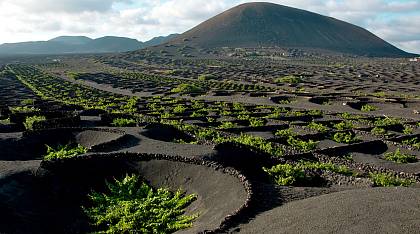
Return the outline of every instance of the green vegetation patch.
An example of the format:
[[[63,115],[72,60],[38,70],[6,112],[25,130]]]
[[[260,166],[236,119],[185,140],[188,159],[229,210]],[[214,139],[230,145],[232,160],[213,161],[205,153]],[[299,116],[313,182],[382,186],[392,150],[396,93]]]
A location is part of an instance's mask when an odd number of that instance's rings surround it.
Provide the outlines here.
[[[190,117],[204,117],[208,115],[208,113],[203,111],[194,111],[191,115],[190,113]],[[208,118],[210,118],[209,116]],[[210,122],[209,120],[208,122]]]
[[[234,137],[229,140],[232,141],[242,144],[257,148],[258,149],[269,154],[276,156],[282,156],[283,154],[283,149],[277,146],[273,143],[264,139],[264,138],[241,133],[242,134],[238,137]]]
[[[82,76],[82,74],[75,72],[67,72],[67,75],[69,78],[77,80],[78,79]]]
[[[227,138],[223,137],[220,132],[217,131],[213,129],[205,128],[200,128],[196,126],[188,124],[185,124],[178,120],[162,120],[161,123],[170,125],[180,130],[180,131],[184,131],[189,133],[195,136],[196,139],[206,141],[211,141],[217,143],[226,142]]]
[[[287,145],[288,145],[296,149],[306,152],[310,151],[316,148],[318,144],[318,142],[311,140],[306,141],[298,138],[296,133],[290,128],[286,129],[282,129],[275,132],[275,136],[277,136],[284,140],[286,140]]]
[[[304,181],[306,177],[305,174],[304,169],[295,165],[291,164],[279,164],[269,169],[265,168],[263,168],[264,171],[269,174],[278,185],[282,185],[284,186],[296,184],[298,182]]]
[[[276,119],[281,117],[286,113],[289,111],[285,108],[281,107],[276,107],[276,108],[272,110],[273,111],[264,118],[271,118]]]
[[[379,118],[375,120],[374,125],[374,126],[379,127],[385,127],[390,126],[399,125],[401,124],[401,120],[396,118],[386,117],[384,118]]]
[[[349,176],[353,176],[354,174],[348,167],[341,165],[336,165],[330,162],[327,163],[317,162],[302,161],[298,164],[302,167],[306,169],[312,169],[312,170],[316,169],[320,170],[329,171],[340,174]]]
[[[354,133],[350,131],[346,132],[338,132],[334,134],[332,139],[336,142],[340,143],[344,143],[348,144],[355,143],[359,141],[360,141]]]
[[[262,119],[254,117],[252,117],[248,119],[251,127],[260,127],[265,125],[265,121]]]
[[[299,77],[293,75],[289,75],[287,76],[286,76],[279,78],[274,81],[277,83],[285,83],[294,84],[301,83],[303,78]]]
[[[399,163],[410,163],[417,162],[417,157],[414,155],[407,154],[401,153],[399,148],[397,148],[395,152],[390,152],[385,154],[384,156],[386,160],[393,161]]]
[[[62,146],[62,145],[59,146],[55,149],[47,145],[46,144],[47,149],[47,153],[44,157],[44,160],[50,160],[68,158],[76,157],[76,156],[84,154],[88,152],[87,148],[81,145],[76,145],[78,146],[72,147],[70,144]]]
[[[26,100],[22,100],[21,103],[23,105],[34,105],[35,101],[34,99],[24,99]]]
[[[410,146],[416,149],[420,149],[420,140],[416,137],[415,137],[405,140],[402,141],[403,144],[406,145]]]
[[[376,135],[383,136],[387,134],[387,130],[382,127],[374,127],[371,131],[371,133]]]
[[[326,132],[330,129],[328,127],[320,123],[312,122],[311,123],[307,125],[307,127],[315,131],[320,132]]]
[[[8,119],[4,119],[0,120],[0,125],[7,125],[11,124],[10,118],[6,118]]]
[[[411,127],[406,125],[405,127],[404,125],[403,134],[408,135],[413,134],[413,130],[414,131],[412,127],[411,129]]]
[[[206,104],[202,102],[196,100],[192,100],[192,104],[191,107],[195,109],[204,109],[206,106]]]
[[[354,175],[354,174],[348,167],[334,164],[330,162],[326,163],[318,162],[302,161],[296,164],[285,163],[287,164],[280,164],[276,165],[271,168],[263,168],[264,171],[270,175],[277,184],[285,186],[300,183],[311,180],[311,176],[306,173],[305,174],[306,170],[317,170],[328,171],[349,176]]]
[[[44,116],[31,116],[26,118],[24,123],[23,123],[26,130],[34,130],[33,127],[34,124],[38,122],[41,122],[46,120],[46,117]]]
[[[342,122],[335,124],[334,127],[335,128],[338,130],[347,130],[352,129],[354,128],[354,124],[353,126],[352,122],[348,121],[342,121]]]
[[[339,114],[340,117],[344,119],[359,119],[364,117],[360,115],[351,114],[347,112],[346,112]]]
[[[380,91],[373,93],[372,96],[380,98],[383,98],[387,96],[387,94],[383,91]]]
[[[232,122],[227,121],[225,122],[221,122],[223,123],[216,128],[218,129],[230,129],[238,127],[237,124],[236,124]]]
[[[252,147],[262,151],[271,155],[279,157],[283,155],[283,149],[274,143],[267,140],[261,137],[255,136],[250,135],[241,133],[241,136],[224,136],[219,132],[213,129],[204,128],[200,128],[196,126],[181,123],[180,121],[164,121],[164,123],[169,124],[173,126],[182,131],[188,132],[194,135],[198,140],[202,140],[211,141],[215,143],[234,142]]]
[[[9,108],[12,113],[29,113],[38,112],[41,110],[39,109],[34,107],[22,106],[16,106],[18,107],[13,107]]]
[[[381,187],[400,186],[408,186],[414,183],[415,183],[415,181],[411,179],[399,178],[401,177],[396,176],[391,173],[370,173],[369,176],[373,182],[375,186]]]
[[[179,84],[176,88],[172,89],[171,92],[176,93],[187,94],[194,93],[198,93],[203,92],[203,89],[198,86],[191,84]]]
[[[174,107],[173,112],[176,113],[180,114],[184,113],[187,109],[184,105],[178,105]]]
[[[165,75],[179,75],[184,72],[184,70],[176,69],[174,70],[167,70],[162,73]]]
[[[286,138],[286,139],[290,137],[291,136],[295,136],[297,135],[293,130],[292,128],[287,128],[289,129],[284,129],[278,130],[275,132],[275,136],[277,136],[281,138]]]
[[[305,152],[308,152],[316,148],[318,144],[318,142],[311,140],[305,141],[295,137],[291,136],[290,135],[287,141],[288,145],[296,149],[301,150]]]
[[[361,107],[361,111],[365,112],[369,112],[378,110],[379,108],[375,106],[367,104],[366,104]]]
[[[324,113],[320,110],[311,110],[306,113],[310,116],[316,117],[317,116],[322,116],[323,114]]]
[[[203,81],[211,80],[216,79],[216,76],[211,74],[203,74],[199,76],[198,79],[198,80]]]
[[[161,119],[165,119],[172,118],[176,117],[175,114],[167,112],[162,113],[160,115]],[[157,114],[159,114],[158,112]]]
[[[110,124],[113,126],[118,127],[126,127],[135,126],[137,122],[137,121],[133,119],[121,118],[117,118],[112,120],[114,121]]]
[[[174,193],[164,188],[154,189],[140,180],[138,176],[134,175],[130,176],[127,175],[125,178],[111,182],[106,181],[107,193],[91,192],[88,196],[92,205],[88,207],[83,207],[85,214],[89,217],[93,224],[97,229],[96,233],[171,233],[183,229],[191,227],[193,222],[198,216],[197,214],[189,216],[184,214],[186,209],[192,202],[196,200],[197,196],[193,194],[189,195],[185,195],[179,190]]]
[[[201,140],[209,140],[215,142],[220,142],[224,141],[224,139],[220,134],[220,133],[212,129],[198,129],[200,130],[195,130],[194,133],[197,138]]]
[[[286,116],[301,117],[306,116],[307,114],[306,112],[302,111],[290,111],[286,113]]]

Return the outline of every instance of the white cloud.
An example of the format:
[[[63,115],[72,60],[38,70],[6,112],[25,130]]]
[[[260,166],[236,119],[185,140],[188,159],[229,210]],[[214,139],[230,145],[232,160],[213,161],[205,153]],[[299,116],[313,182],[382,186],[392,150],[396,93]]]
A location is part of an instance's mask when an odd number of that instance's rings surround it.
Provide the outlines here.
[[[408,51],[413,52],[420,54],[420,49],[419,51],[420,45],[420,40],[411,40],[413,41],[397,42],[396,45],[397,46],[401,47],[399,48],[404,48]]]
[[[367,28],[376,33],[380,37],[390,42],[394,45],[409,52],[420,53],[420,15],[407,15],[400,18],[396,18],[389,20],[385,22],[380,20],[376,20],[372,21],[367,24]]]
[[[7,2],[13,3],[25,10],[27,12],[33,13],[54,12],[66,12],[73,13],[89,11],[104,12],[112,9],[112,5],[116,3],[131,3],[131,0],[40,0],[21,0],[17,1],[7,0],[2,1]]]
[[[46,40],[59,35],[86,35],[92,37],[109,35],[126,36],[142,40],[146,40],[156,36],[172,33],[181,33],[209,18],[237,4],[250,1],[241,0],[105,0],[0,0],[0,43],[17,41],[38,40]],[[367,28],[372,32],[400,47],[407,50],[419,52],[418,41],[420,41],[420,2],[415,0],[400,1],[376,0],[272,0],[276,3],[304,9],[341,19]],[[391,18],[387,19],[388,14]]]

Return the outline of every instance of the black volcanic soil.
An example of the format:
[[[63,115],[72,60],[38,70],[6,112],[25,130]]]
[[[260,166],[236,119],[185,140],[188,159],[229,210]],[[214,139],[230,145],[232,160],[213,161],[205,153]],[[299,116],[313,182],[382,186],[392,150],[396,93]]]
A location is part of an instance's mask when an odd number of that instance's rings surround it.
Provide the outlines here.
[[[56,149],[59,145],[76,144],[80,144],[90,149],[93,147],[100,147],[108,143],[115,142],[124,136],[124,132],[118,132],[106,131],[99,129],[88,129],[66,128],[61,129],[55,129],[41,130],[33,132],[30,132],[23,136],[18,136],[18,138],[8,138],[0,141],[0,149],[1,153],[0,160],[29,160],[40,159],[47,151],[46,144]]]
[[[104,185],[105,180],[131,173],[138,173],[153,186],[169,188],[173,190],[181,189],[188,194],[197,194],[198,198],[188,209],[187,213],[194,214],[201,214],[192,228],[185,231],[189,233],[218,229],[226,217],[236,212],[247,202],[248,193],[240,179],[221,170],[201,162],[180,162],[165,160],[161,156],[128,154],[123,155],[95,156],[66,161],[59,163],[50,163],[41,167],[36,174],[23,170],[0,178],[0,206],[2,210],[0,217],[2,222],[6,221],[9,225],[0,225],[0,232],[11,233],[85,233],[88,229],[86,219],[81,212],[80,205],[86,202],[87,193],[93,188],[99,188]]]
[[[215,150],[213,149],[213,145],[180,144],[167,140],[176,139],[177,135],[175,134],[171,135],[167,135],[156,138],[156,133],[160,132],[164,132],[166,131],[159,128],[148,127],[148,129],[134,128],[129,128],[125,129],[126,133],[131,135],[138,139],[138,144],[119,150],[121,152],[149,153],[164,154],[168,155],[181,156],[191,158],[201,158],[206,156],[216,154]]]
[[[294,201],[259,215],[248,223],[239,227],[241,233],[335,233],[339,232],[352,233],[417,233],[420,228],[420,189],[416,188],[400,188],[375,188],[356,190],[351,190],[314,197],[298,201]]]
[[[141,162],[136,167],[149,182],[154,186],[158,187],[181,188],[189,193],[196,193],[199,197],[188,209],[188,213],[192,214],[199,213],[200,217],[194,223],[194,227],[177,233],[194,233],[206,230],[212,230],[216,228],[220,225],[220,221],[241,207],[247,199],[247,195],[242,184],[235,178],[222,173],[215,172],[213,169],[197,165],[164,161],[152,161],[148,162]]]

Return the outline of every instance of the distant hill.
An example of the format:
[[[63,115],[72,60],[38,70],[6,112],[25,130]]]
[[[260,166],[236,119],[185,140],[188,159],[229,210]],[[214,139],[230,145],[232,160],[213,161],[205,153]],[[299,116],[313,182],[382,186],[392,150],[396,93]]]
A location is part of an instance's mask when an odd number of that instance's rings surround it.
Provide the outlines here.
[[[163,36],[155,37],[152,39],[148,41],[144,42],[144,46],[147,47],[153,46],[157,45],[162,44],[171,40],[175,38],[181,34],[171,34],[167,36]]]
[[[174,39],[171,43],[178,44],[187,44],[204,48],[229,47],[250,47],[271,46],[318,49],[350,54],[383,57],[406,57],[412,55],[397,48],[371,33],[365,29],[333,18],[324,16],[307,11],[275,4],[274,3],[248,3],[240,5],[224,12],[204,22]]]
[[[57,42],[74,45],[80,45],[88,43],[94,40],[88,37],[82,36],[60,36],[52,39],[48,41],[51,42]]]
[[[87,43],[82,46],[83,50],[89,53],[97,53],[120,52],[124,52],[136,50],[143,48],[144,48],[144,43],[139,41],[135,39],[126,38],[122,37],[117,37],[105,36],[107,37],[102,37],[91,41]]]
[[[10,55],[25,54],[29,55],[40,54],[65,54],[88,53],[108,53],[132,51],[164,43],[178,35],[179,34],[172,34],[168,36],[156,37],[146,42],[141,42],[135,39],[120,37],[108,36],[95,39],[92,39],[88,37],[80,36],[62,36],[54,38],[48,41],[23,42],[19,43],[8,43],[0,45],[0,55]]]

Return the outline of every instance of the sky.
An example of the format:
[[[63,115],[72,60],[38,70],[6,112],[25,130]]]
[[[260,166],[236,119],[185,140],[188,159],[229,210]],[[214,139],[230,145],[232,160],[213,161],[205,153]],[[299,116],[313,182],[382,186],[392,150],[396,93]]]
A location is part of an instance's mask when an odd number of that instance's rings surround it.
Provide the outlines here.
[[[108,35],[129,37],[144,41],[158,36],[184,32],[205,20],[241,3],[254,1],[234,0],[0,0],[0,43],[45,40],[64,35],[81,35],[95,38]],[[352,23],[365,28],[396,46],[409,52],[420,53],[420,0],[272,0],[271,2],[307,10],[329,16]]]

